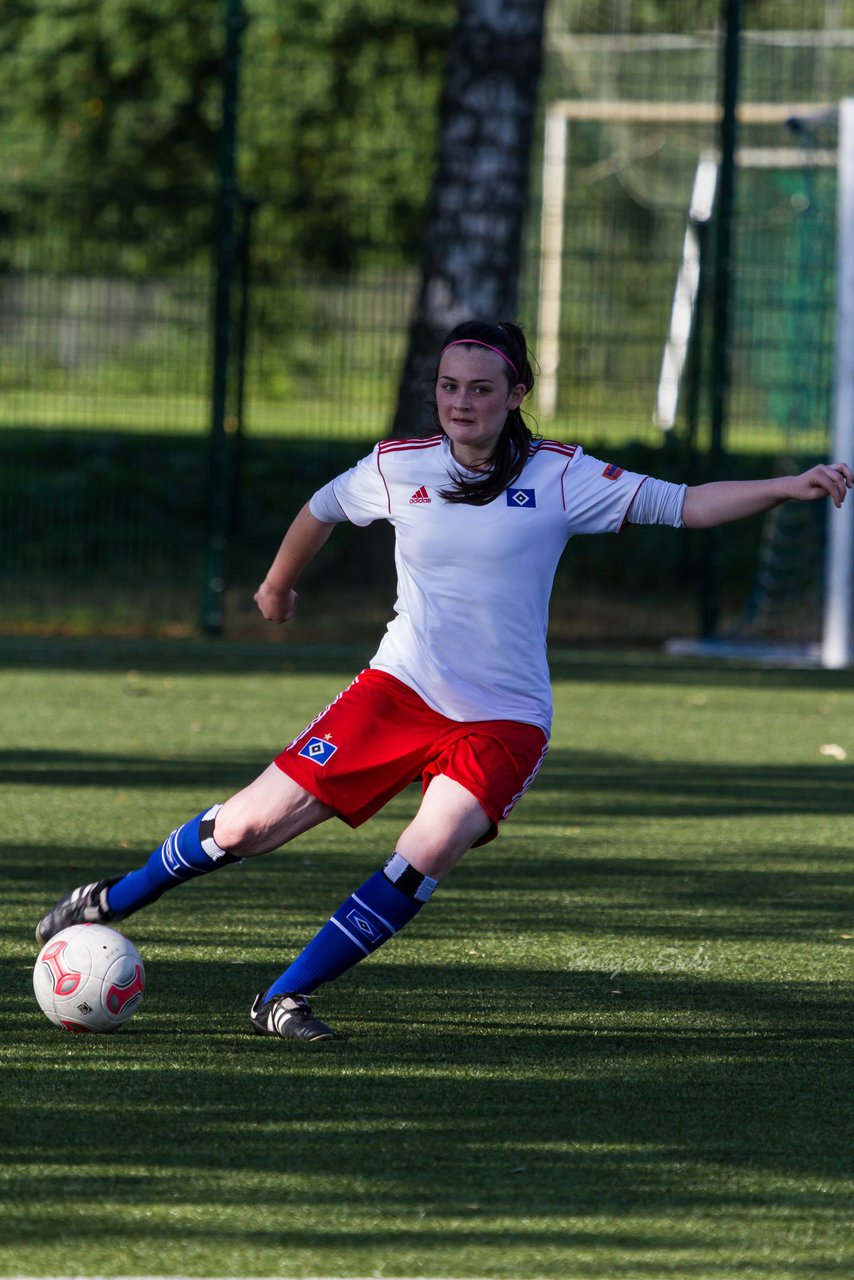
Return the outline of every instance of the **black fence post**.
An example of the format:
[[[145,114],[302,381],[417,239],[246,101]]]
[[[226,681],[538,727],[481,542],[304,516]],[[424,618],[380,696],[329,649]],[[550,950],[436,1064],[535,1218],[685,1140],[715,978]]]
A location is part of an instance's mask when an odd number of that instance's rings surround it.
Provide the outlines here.
[[[254,198],[241,193],[239,202],[240,216],[240,230],[236,243],[236,256],[239,281],[237,292],[238,302],[234,330],[234,373],[232,381],[233,392],[230,397],[231,411],[229,436],[232,442],[232,456],[230,470],[230,529],[240,535],[242,524],[242,515],[240,497],[240,482],[243,458],[246,359],[249,328],[250,289],[250,271],[254,216],[259,204]]]
[[[215,230],[215,277],[213,315],[213,366],[209,452],[208,523],[204,571],[202,625],[205,633],[220,636],[223,628],[227,553],[234,504],[236,455],[235,437],[240,422],[229,406],[233,378],[232,305],[237,249],[235,222],[239,196],[236,173],[236,156],[241,35],[247,22],[242,0],[225,0],[225,41],[223,65],[222,115],[219,156],[219,178]]]
[[[735,196],[737,110],[739,95],[742,0],[723,0],[725,17],[722,81],[722,110],[720,136],[720,162],[716,224],[711,355],[711,413],[708,476],[712,480],[720,477],[725,451],[726,420],[731,373],[730,327],[732,284],[732,237]],[[701,634],[703,638],[714,638],[718,630],[720,607],[720,535],[717,529],[706,533],[703,561],[701,615]]]

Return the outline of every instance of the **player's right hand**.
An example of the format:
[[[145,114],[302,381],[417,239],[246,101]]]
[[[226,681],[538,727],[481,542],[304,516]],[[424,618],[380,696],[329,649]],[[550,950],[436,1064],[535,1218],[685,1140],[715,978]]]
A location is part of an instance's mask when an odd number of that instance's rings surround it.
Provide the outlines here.
[[[296,591],[291,588],[283,591],[274,589],[266,580],[259,587],[253,597],[260,611],[266,620],[281,623],[289,621],[295,615],[298,596]]]

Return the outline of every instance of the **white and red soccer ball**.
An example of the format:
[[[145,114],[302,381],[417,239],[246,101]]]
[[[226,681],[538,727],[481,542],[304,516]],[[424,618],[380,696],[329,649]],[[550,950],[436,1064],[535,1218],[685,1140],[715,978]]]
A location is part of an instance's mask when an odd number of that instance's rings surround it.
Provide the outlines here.
[[[72,1032],[112,1032],[122,1025],[139,1009],[145,989],[145,974],[142,960],[135,946],[126,937],[114,930],[99,924],[72,925],[57,933],[43,947],[36,962],[33,977],[35,996],[42,1010],[51,1022]]]

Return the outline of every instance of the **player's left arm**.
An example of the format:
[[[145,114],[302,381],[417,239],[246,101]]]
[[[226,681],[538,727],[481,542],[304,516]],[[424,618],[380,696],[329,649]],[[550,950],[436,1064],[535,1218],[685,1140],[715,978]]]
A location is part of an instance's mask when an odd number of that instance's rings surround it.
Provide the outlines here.
[[[789,500],[808,501],[829,497],[837,508],[841,506],[848,490],[854,486],[854,474],[846,463],[820,464],[801,474],[761,480],[711,482],[687,488],[682,511],[683,526],[690,528],[708,528],[765,512]]]

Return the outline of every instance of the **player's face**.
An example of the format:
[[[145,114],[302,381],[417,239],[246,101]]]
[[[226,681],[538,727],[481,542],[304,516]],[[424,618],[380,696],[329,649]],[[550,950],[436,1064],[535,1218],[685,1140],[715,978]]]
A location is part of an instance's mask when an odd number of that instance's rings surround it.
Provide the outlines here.
[[[436,388],[436,401],[440,425],[450,440],[453,457],[466,468],[478,469],[487,465],[503,429],[508,412],[520,405],[524,396],[524,385],[508,386],[508,375],[513,372],[499,354],[484,347],[455,345],[442,354]]]

